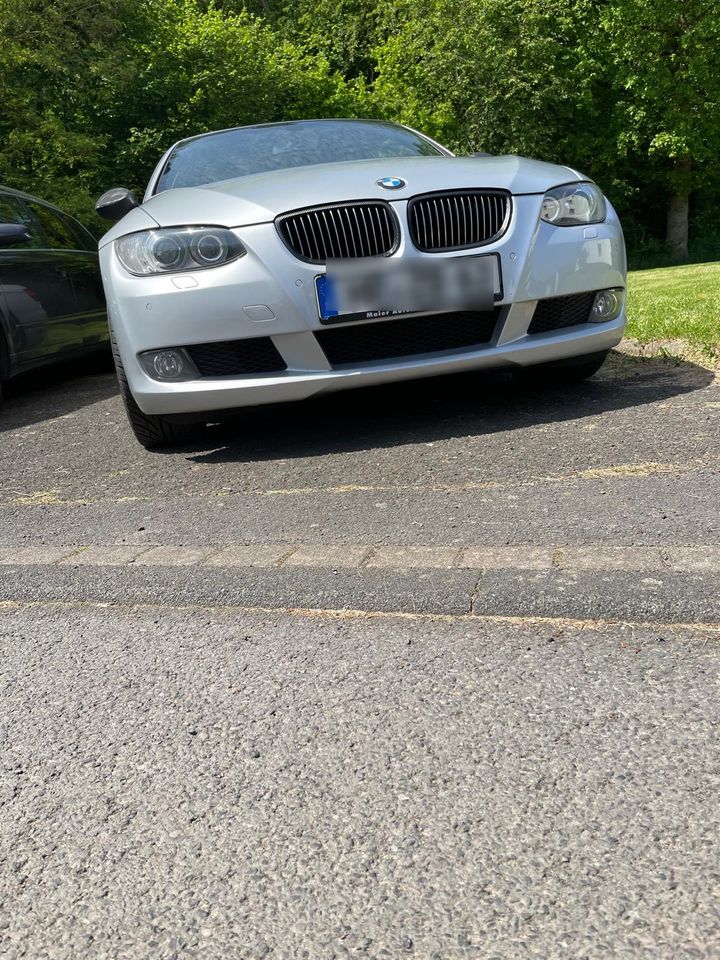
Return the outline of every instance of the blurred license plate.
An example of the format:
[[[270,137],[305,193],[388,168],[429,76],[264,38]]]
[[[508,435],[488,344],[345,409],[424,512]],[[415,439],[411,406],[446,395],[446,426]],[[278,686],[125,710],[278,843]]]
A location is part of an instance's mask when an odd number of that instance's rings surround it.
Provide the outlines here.
[[[328,261],[326,274],[315,277],[318,308],[321,322],[325,324],[384,318],[420,312],[447,312],[463,310],[490,310],[502,293],[499,253],[439,259],[419,258],[402,259],[380,258]]]

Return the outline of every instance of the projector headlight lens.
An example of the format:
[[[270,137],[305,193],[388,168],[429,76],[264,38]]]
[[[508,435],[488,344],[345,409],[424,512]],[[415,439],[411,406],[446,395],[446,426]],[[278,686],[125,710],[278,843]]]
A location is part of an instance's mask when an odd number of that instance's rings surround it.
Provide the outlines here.
[[[226,261],[227,245],[222,235],[218,233],[201,233],[192,239],[190,247],[190,256],[199,264],[205,266],[213,266]]]

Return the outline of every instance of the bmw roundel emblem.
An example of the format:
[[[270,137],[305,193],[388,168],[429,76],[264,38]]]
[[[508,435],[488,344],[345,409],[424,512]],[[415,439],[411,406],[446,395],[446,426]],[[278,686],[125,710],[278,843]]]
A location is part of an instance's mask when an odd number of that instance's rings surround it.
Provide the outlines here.
[[[407,183],[404,179],[396,177],[384,177],[376,181],[377,185],[383,188],[393,190],[405,187]]]

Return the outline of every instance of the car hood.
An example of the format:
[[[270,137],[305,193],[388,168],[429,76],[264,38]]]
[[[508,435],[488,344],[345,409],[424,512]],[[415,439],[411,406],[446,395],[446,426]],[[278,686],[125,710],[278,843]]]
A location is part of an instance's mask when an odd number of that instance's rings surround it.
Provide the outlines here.
[[[425,192],[448,189],[482,187],[504,189],[516,194],[542,193],[553,186],[584,178],[571,168],[513,156],[471,158],[439,157],[398,158],[315,165],[246,176],[199,187],[171,189],[152,197],[142,205],[142,210],[161,226],[185,224],[210,224],[236,227],[272,221],[277,215],[299,208],[350,200],[377,199],[400,201]],[[385,177],[398,177],[406,180],[407,186],[396,190],[379,187],[376,181]]]

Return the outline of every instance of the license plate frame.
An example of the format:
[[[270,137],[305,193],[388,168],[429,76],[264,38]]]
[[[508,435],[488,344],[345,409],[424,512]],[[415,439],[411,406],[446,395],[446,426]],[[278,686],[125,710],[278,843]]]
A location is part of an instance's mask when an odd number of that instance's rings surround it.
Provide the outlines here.
[[[390,310],[373,310],[356,313],[341,314],[330,312],[327,303],[332,293],[327,289],[330,283],[328,276],[324,273],[314,276],[314,284],[316,304],[320,323],[324,325],[333,325],[337,324],[389,319],[401,316],[423,315],[434,311]],[[501,258],[498,252],[475,254],[451,259],[474,259],[494,257],[496,261],[496,269],[497,289],[493,294],[494,303],[500,301],[504,298]],[[448,309],[447,313],[454,312]]]

